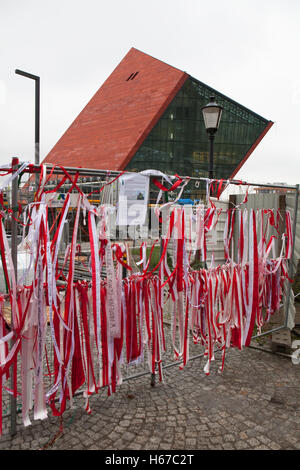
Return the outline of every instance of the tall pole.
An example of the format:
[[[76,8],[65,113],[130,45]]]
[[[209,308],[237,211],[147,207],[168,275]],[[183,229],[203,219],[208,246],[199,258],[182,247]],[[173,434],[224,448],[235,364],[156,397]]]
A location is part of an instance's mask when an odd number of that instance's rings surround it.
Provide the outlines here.
[[[11,225],[11,255],[15,273],[16,283],[17,285],[18,277],[17,249],[17,238],[18,224],[16,218],[12,216]],[[15,436],[16,432],[16,397],[12,394],[10,398],[11,416],[11,423],[10,430],[11,436]],[[12,182],[12,201],[11,199],[13,215],[15,215],[16,210],[17,206],[18,192],[18,179],[14,178]],[[15,373],[15,369],[16,365],[12,365],[10,369],[10,382],[11,390],[15,390],[15,382],[16,378]],[[12,167],[13,171],[17,171],[19,162],[18,158],[13,158],[12,163]],[[11,326],[12,332],[15,327],[13,319],[13,310],[12,308],[11,317]],[[11,341],[11,348],[14,343],[14,337]]]
[[[292,252],[291,257],[289,261],[289,276],[292,280],[293,279],[294,275],[294,262],[295,244],[296,240],[297,220],[298,211],[299,197],[299,192],[300,184],[296,185],[296,189],[294,207],[293,223],[292,246]],[[285,320],[285,327],[288,327],[289,313],[290,304],[291,286],[291,282],[288,282],[288,284],[286,290]]]
[[[39,166],[40,160],[40,77],[24,71],[17,69],[15,71],[16,74],[35,80],[35,164]],[[37,173],[36,175],[35,180],[36,192],[38,188],[39,177]]]
[[[214,134],[215,133],[211,132],[209,134],[210,147],[209,166],[209,179],[211,179],[211,181],[214,177]]]
[[[35,83],[35,164],[39,166],[40,160],[40,78],[36,76]],[[36,190],[37,192],[39,180],[38,178],[38,174],[36,174],[35,180]]]

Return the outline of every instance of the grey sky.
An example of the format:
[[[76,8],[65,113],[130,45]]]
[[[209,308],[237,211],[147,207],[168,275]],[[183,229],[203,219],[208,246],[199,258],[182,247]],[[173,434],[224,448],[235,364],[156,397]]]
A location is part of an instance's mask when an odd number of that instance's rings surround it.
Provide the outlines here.
[[[211,2],[199,0],[127,0],[104,0],[0,0],[0,163],[9,163],[13,155],[23,160],[34,161],[34,82],[14,74],[16,67],[41,76],[41,159],[45,157],[67,128],[132,46],[188,73],[275,123],[238,175],[247,181],[296,183],[300,181],[299,136],[300,90],[300,62],[299,58],[300,40],[300,0],[215,0]]]

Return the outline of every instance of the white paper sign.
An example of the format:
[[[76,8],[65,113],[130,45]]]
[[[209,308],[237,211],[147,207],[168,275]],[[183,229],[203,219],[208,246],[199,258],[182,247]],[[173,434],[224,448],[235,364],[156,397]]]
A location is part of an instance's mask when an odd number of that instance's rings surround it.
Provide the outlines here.
[[[63,207],[67,194],[65,193],[46,193],[45,196],[45,202],[51,204],[51,207],[56,207],[58,208]],[[79,194],[75,193],[70,193],[70,207],[77,207]]]
[[[134,174],[127,174],[120,177],[118,181],[119,187],[119,198],[117,220],[117,225],[143,225],[146,219],[149,193],[149,177],[136,173]]]

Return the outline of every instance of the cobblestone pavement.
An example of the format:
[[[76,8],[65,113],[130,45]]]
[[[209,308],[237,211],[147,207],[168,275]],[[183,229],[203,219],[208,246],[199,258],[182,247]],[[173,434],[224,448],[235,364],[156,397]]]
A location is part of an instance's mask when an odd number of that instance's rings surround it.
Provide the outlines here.
[[[83,408],[83,399],[80,395],[75,400],[76,407],[67,411],[63,419],[63,432],[59,435],[60,420],[49,414],[49,418],[43,421],[33,422],[32,426],[24,428],[19,413],[17,433],[13,438],[9,432],[9,417],[4,419],[4,434],[0,439],[0,449],[40,449],[44,447],[55,450],[83,449],[88,450],[162,450],[179,449],[183,450],[198,449],[250,449],[291,450],[300,449],[300,365],[293,365],[291,359],[248,348],[244,351],[232,350],[228,351],[223,374],[218,373],[219,359],[215,363],[209,376],[205,376],[203,370],[204,358],[193,360],[181,371],[176,367],[165,370],[165,384],[157,383],[155,387],[150,387],[150,375],[123,383],[114,395],[107,397],[106,389],[91,398],[92,415],[87,415]]]

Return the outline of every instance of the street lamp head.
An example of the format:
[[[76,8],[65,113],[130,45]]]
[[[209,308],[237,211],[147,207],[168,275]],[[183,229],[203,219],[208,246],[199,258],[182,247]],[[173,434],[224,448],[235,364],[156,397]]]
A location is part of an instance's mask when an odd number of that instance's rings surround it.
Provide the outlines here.
[[[210,101],[206,106],[202,107],[202,110],[205,126],[208,133],[213,134],[216,132],[219,126],[220,121],[222,113],[223,107],[217,104],[214,96],[210,97]]]
[[[16,75],[17,74],[25,77],[28,78],[38,81],[40,80],[40,77],[30,73],[17,69],[15,71]]]

